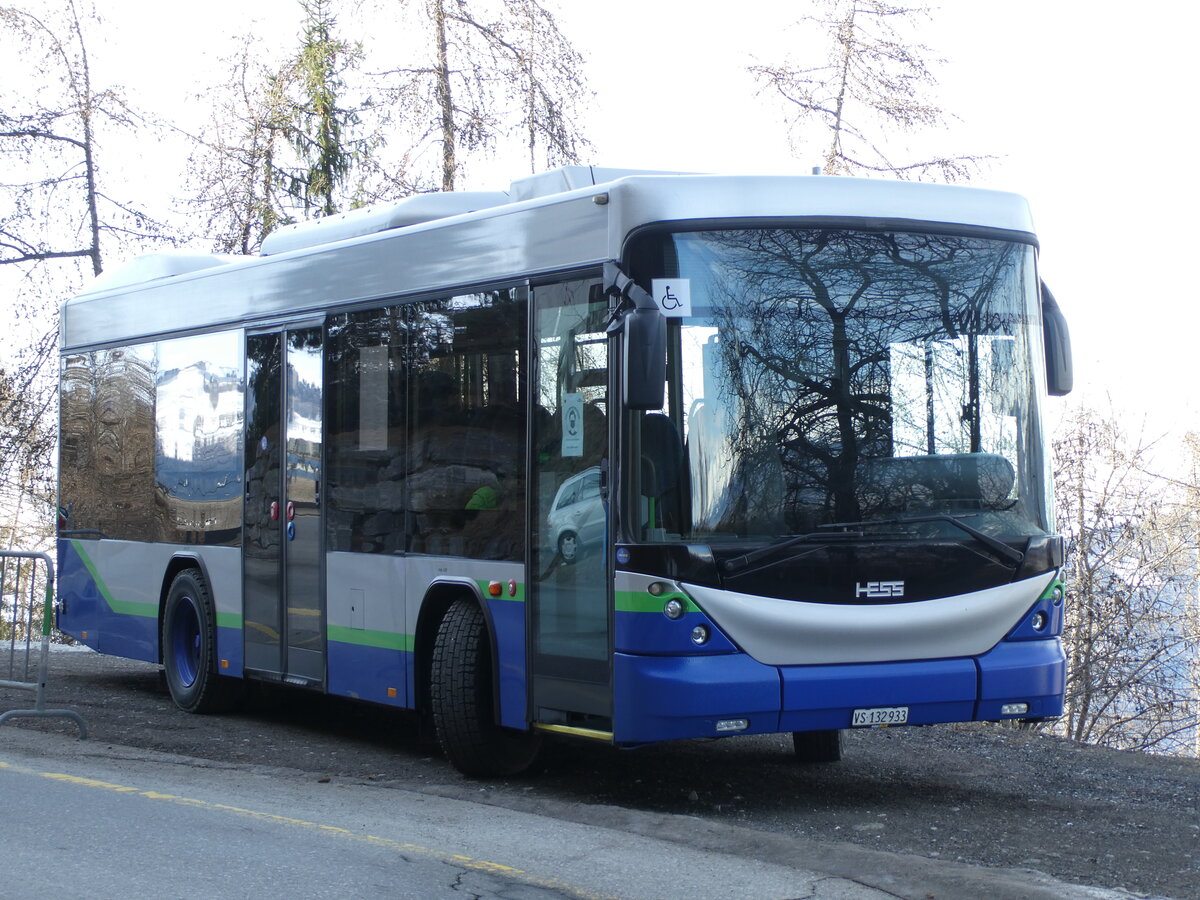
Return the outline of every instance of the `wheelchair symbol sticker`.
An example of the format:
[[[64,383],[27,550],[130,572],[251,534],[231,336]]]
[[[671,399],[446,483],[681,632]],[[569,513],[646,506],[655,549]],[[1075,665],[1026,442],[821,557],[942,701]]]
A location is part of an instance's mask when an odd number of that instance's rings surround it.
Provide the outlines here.
[[[652,279],[652,290],[654,298],[662,314],[667,317],[686,317],[691,315],[690,279],[680,278],[668,279]]]

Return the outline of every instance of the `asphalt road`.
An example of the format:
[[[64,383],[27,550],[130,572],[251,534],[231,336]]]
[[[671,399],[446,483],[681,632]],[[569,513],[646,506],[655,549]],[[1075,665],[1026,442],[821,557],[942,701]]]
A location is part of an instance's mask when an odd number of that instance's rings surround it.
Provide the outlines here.
[[[1072,891],[1063,881],[1185,900],[1200,896],[1200,761],[1158,758],[1086,747],[1026,732],[986,727],[876,730],[849,734],[846,760],[836,765],[799,767],[782,738],[743,738],[714,742],[677,742],[625,753],[590,744],[555,744],[533,774],[495,782],[473,782],[452,771],[408,715],[298,693],[262,692],[243,712],[221,717],[188,716],[174,709],[154,667],[80,652],[54,655],[49,702],[78,708],[88,719],[93,740],[77,742],[71,724],[21,720],[18,730],[54,733],[65,752],[84,760],[115,754],[122,759],[157,753],[179,755],[199,767],[253,774],[276,769],[303,783],[356,786],[372,796],[420,795],[487,807],[478,819],[521,812],[558,830],[579,825],[657,843],[656,858],[670,861],[686,851],[717,853],[715,860],[682,867],[704,873],[707,884],[728,885],[732,896],[811,896],[805,893],[747,893],[735,876],[722,876],[730,859],[834,877],[816,886],[842,885],[911,898],[1101,896],[1104,892]],[[590,847],[567,844],[563,852],[587,859]],[[503,857],[503,864],[523,868],[520,852]],[[542,871],[549,878],[562,877],[555,861]],[[17,700],[0,690],[0,710]],[[584,880],[581,889],[604,892],[606,888]],[[617,896],[670,896],[633,890]],[[7,744],[0,729],[0,760]]]
[[[8,898],[177,896],[327,898],[488,898],[492,900],[599,899],[615,897],[812,897],[821,900],[884,900],[887,895],[850,881],[681,846],[653,838],[458,800],[333,778],[321,779],[278,767],[201,765],[183,756],[67,745],[61,736],[17,730],[0,736],[0,796],[5,810],[3,895]]]

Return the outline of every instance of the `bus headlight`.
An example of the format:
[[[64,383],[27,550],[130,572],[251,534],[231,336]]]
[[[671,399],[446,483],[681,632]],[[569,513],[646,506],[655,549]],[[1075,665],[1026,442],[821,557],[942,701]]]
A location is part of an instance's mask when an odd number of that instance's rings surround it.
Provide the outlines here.
[[[663,608],[663,612],[666,617],[673,620],[677,620],[681,618],[685,611],[685,605],[677,598],[671,598],[665,604]]]
[[[704,624],[694,626],[691,633],[691,639],[694,644],[699,645],[703,645],[709,640],[710,634],[709,629]]]
[[[1040,632],[1045,629],[1048,621],[1048,617],[1044,611],[1038,611],[1032,616],[1031,623],[1033,629]]]

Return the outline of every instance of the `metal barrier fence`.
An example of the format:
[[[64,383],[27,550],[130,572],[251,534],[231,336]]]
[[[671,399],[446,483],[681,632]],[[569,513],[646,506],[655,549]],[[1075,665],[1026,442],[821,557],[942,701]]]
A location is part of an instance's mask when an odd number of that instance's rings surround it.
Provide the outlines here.
[[[0,634],[8,651],[8,680],[0,680],[0,688],[32,691],[35,696],[33,708],[8,710],[0,715],[0,725],[17,717],[64,717],[73,720],[79,727],[81,740],[88,736],[86,721],[73,709],[46,709],[46,690],[49,666],[49,649],[53,610],[54,566],[52,559],[46,553],[0,550]],[[34,632],[40,610],[40,658],[37,665],[37,681],[30,681],[30,663],[34,648]],[[38,581],[44,584],[40,605],[38,601]],[[38,562],[44,563],[44,573],[39,574]],[[19,657],[23,665],[18,666]]]

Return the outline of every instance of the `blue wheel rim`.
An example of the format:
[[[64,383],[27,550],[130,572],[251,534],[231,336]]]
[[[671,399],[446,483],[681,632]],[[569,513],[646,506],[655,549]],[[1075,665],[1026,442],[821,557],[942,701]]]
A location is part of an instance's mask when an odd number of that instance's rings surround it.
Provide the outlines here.
[[[199,672],[201,652],[201,628],[199,611],[192,597],[182,597],[179,602],[172,624],[171,640],[173,665],[176,674],[182,684],[189,687],[194,684]]]

